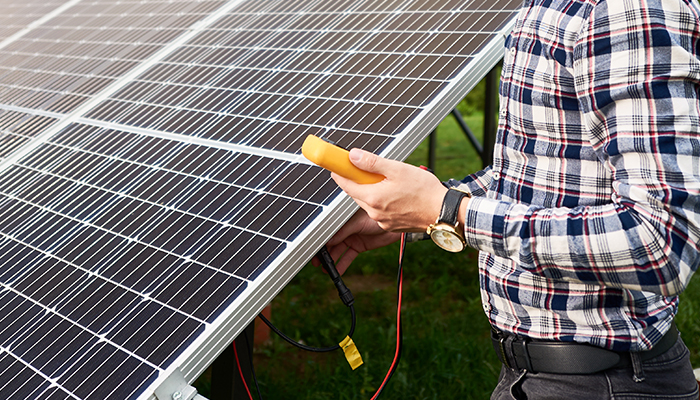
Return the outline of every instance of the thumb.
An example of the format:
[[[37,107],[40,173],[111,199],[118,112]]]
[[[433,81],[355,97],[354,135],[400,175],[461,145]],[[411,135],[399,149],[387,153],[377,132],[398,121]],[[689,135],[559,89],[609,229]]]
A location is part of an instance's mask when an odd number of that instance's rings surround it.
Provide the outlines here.
[[[354,148],[350,150],[349,157],[350,161],[357,167],[362,170],[376,173],[381,174],[387,176],[381,172],[385,169],[384,167],[384,163],[386,160],[374,154],[360,149]]]

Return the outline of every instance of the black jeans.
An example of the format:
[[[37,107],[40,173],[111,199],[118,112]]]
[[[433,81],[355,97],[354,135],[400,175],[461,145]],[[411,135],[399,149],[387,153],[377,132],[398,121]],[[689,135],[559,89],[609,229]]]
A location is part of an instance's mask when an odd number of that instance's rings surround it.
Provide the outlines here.
[[[674,346],[664,353],[642,363],[645,379],[641,382],[635,382],[632,366],[612,369],[589,375],[566,375],[543,373],[532,373],[502,367],[499,382],[492,395],[490,400],[546,400],[550,399],[581,400],[596,400],[600,399],[621,400],[653,400],[665,399],[672,400],[698,400],[698,386],[689,359],[689,351],[680,337]]]

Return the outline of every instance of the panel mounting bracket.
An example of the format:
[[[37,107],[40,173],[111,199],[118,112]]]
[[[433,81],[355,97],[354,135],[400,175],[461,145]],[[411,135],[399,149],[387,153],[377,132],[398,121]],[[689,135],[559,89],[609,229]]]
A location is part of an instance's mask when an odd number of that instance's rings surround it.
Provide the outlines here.
[[[155,396],[157,400],[208,400],[204,397],[199,395],[196,389],[187,383],[182,372],[178,369],[175,370],[155,391]]]

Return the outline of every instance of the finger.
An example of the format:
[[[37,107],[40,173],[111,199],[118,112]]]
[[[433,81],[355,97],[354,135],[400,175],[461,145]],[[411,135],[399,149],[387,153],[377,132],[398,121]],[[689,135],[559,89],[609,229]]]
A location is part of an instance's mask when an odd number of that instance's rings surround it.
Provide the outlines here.
[[[334,246],[344,241],[350,236],[354,234],[362,231],[365,224],[364,219],[368,218],[363,210],[358,210],[330,239],[327,244],[329,246]]]
[[[381,157],[361,149],[354,148],[350,150],[349,157],[350,161],[357,167],[363,170],[370,172],[377,173],[386,177],[390,175],[392,161]]]
[[[329,248],[329,255],[330,253],[332,259],[336,262],[340,259],[343,254],[348,250],[349,246],[345,243],[344,242]]]
[[[357,257],[359,253],[352,248],[348,248],[348,249],[342,257],[336,264],[336,268],[341,275],[346,271],[351,264],[353,260]]]
[[[356,183],[351,180],[341,176],[333,172],[332,171],[331,177],[342,190],[351,195],[359,189],[361,185]]]
[[[340,176],[334,173],[331,173],[331,177],[342,190],[347,194],[364,210],[369,210],[370,208],[366,202],[361,199],[369,193],[371,195],[371,190],[368,192],[364,186],[375,186],[373,185],[364,185],[358,184],[346,178]]]
[[[321,260],[318,256],[314,256],[310,261],[312,265],[312,266],[323,269],[323,264]]]

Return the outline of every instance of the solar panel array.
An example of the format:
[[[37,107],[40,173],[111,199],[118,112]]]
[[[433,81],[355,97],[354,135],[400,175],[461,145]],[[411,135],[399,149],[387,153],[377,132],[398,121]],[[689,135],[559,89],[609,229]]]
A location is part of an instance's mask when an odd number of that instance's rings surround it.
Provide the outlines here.
[[[394,158],[404,158],[453,106],[500,58],[503,40],[520,0],[342,0],[242,1],[186,0],[80,1],[32,3],[0,0],[4,11],[0,33],[0,397],[12,399],[122,399],[155,398],[154,391],[177,372],[192,382],[255,316],[355,209],[324,172],[299,156],[304,136],[313,133],[348,147],[360,147]]]

